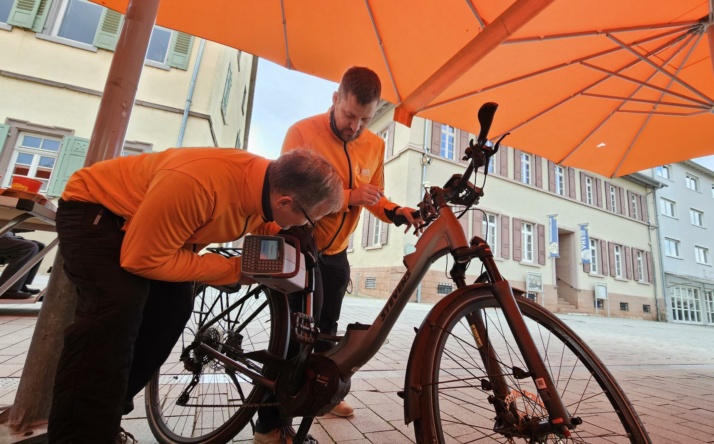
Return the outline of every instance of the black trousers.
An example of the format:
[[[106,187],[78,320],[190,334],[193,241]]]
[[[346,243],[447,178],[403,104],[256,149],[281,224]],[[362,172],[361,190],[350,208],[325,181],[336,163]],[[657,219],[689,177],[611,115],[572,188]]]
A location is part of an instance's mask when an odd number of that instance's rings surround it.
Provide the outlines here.
[[[56,375],[48,427],[49,443],[96,444],[113,443],[116,438],[125,404],[142,389],[167,358],[191,314],[193,302],[192,284],[154,281],[129,273],[120,267],[119,259],[124,233],[121,229],[124,220],[100,205],[61,200],[55,220],[66,274],[78,291],[74,323],[65,330],[65,337]]]
[[[43,249],[46,245],[38,241],[24,239],[23,237],[17,236],[13,232],[9,232],[0,237],[0,257],[4,258],[7,264],[0,277],[0,285],[8,281],[18,271]],[[7,291],[20,291],[23,287],[32,283],[42,262],[37,262],[24,276],[19,278]]]
[[[350,277],[350,265],[345,251],[332,255],[319,255],[318,262],[315,272],[315,287],[313,295],[313,305],[315,321],[321,332],[331,335],[336,335],[342,306],[346,290]],[[266,407],[258,409],[258,422],[255,427],[258,432],[264,433],[279,427],[291,425],[293,418],[281,418],[277,407]],[[304,310],[303,303],[303,295],[293,294],[289,296],[290,309],[294,312],[300,312]],[[322,352],[330,349],[335,344],[327,341],[318,341],[315,347],[315,351]],[[295,356],[299,348],[292,346],[288,352],[288,356]],[[274,397],[270,396],[265,402],[273,402]]]

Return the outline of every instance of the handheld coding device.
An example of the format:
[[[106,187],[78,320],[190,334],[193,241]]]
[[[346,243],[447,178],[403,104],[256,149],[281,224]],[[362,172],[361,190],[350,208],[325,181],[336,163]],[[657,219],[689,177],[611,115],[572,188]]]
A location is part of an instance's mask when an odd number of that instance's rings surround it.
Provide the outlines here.
[[[290,293],[300,291],[307,287],[307,276],[302,255],[295,247],[287,243],[284,238],[279,236],[249,235],[244,238],[241,263],[242,273],[261,283],[284,293]]]

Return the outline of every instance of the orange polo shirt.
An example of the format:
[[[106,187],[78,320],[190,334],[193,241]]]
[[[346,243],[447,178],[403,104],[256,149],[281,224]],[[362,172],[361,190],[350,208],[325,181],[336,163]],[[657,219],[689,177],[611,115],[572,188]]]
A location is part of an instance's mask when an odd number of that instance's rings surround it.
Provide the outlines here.
[[[120,264],[129,272],[151,279],[175,282],[198,281],[216,285],[236,283],[240,278],[240,260],[210,253],[201,255],[194,253],[208,244],[234,241],[264,223],[262,192],[269,160],[242,150],[209,148],[178,148],[156,153],[125,157],[99,162],[74,173],[67,184],[61,199],[101,204],[113,213],[126,219],[124,229],[126,233],[122,246]]]

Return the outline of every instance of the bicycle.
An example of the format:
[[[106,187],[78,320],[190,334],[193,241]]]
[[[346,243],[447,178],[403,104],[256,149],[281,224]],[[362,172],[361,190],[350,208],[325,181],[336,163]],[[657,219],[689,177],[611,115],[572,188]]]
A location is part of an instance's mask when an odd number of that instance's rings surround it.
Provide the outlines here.
[[[469,181],[473,172],[488,165],[489,158],[498,151],[501,139],[492,146],[485,142],[497,105],[489,102],[478,113],[482,131],[465,153],[470,162],[463,175],[456,174],[442,187],[430,187],[419,206],[424,228],[414,252],[403,257],[406,271],[373,324],[348,324],[344,337],[334,338],[322,336],[304,313],[289,314],[287,298],[259,286],[234,295],[216,291],[204,294],[194,323],[189,325],[179,352],[179,360],[166,365],[147,387],[146,406],[151,429],[160,442],[199,443],[223,443],[233,438],[249,423],[269,392],[278,400],[272,403],[286,416],[303,418],[294,442],[302,442],[315,416],[328,412],[350,389],[350,378],[377,353],[431,263],[449,253],[455,261],[449,274],[458,288],[435,305],[417,331],[409,357],[403,393],[406,423],[413,423],[418,444],[485,440],[501,442],[652,442],[633,407],[607,368],[578,336],[549,311],[526,298],[502,277],[485,240],[475,237],[469,242],[450,204],[470,209],[485,193]],[[481,260],[483,272],[473,284],[467,285],[464,272],[475,257]],[[340,339],[336,346],[325,353],[311,353],[315,340]],[[291,359],[285,359],[289,342],[299,343],[301,352]]]

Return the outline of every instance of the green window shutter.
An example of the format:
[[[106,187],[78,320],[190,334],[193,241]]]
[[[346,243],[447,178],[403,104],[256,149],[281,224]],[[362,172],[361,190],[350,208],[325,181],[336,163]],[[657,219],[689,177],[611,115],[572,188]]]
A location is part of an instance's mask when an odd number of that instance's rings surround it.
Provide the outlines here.
[[[63,140],[62,145],[57,162],[53,170],[48,187],[47,195],[52,197],[61,195],[70,177],[74,172],[83,167],[89,146],[89,139],[70,136],[66,136]]]
[[[45,22],[52,2],[52,0],[41,0],[40,4],[31,29],[36,32],[42,32],[44,27]]]
[[[4,144],[6,140],[9,133],[10,127],[11,126],[7,125],[0,124],[0,152],[2,152],[4,147]]]
[[[42,0],[17,0],[11,8],[7,23],[10,25],[26,28],[32,28]]]
[[[105,8],[102,13],[95,37],[93,43],[94,46],[112,51],[114,51],[120,34],[124,16],[118,12]]]
[[[168,60],[170,66],[185,70],[187,69],[193,42],[193,36],[185,33],[174,31],[172,35]]]

